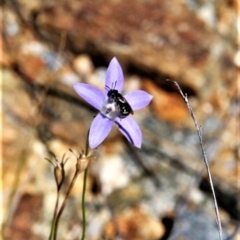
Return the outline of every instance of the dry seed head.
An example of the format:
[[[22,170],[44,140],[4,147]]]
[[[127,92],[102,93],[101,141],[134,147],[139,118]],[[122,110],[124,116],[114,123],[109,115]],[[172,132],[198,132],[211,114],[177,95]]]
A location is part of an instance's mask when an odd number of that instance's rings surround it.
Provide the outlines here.
[[[80,173],[84,171],[87,167],[89,162],[89,159],[87,158],[81,158],[83,159],[78,159],[77,161],[76,168],[78,173]]]
[[[77,155],[70,149],[70,150],[75,156],[77,161],[76,166],[76,171],[79,173],[83,172],[88,166],[90,159],[92,159],[96,157],[91,153],[90,153],[86,156],[84,152],[85,151],[83,151]]]
[[[65,172],[64,168],[66,161],[67,163],[68,158],[65,159],[65,154],[63,155],[62,160],[63,161],[59,162],[55,155],[52,152],[51,154],[52,154],[54,159],[50,159],[52,160],[45,158],[45,159],[49,161],[54,167],[54,175],[58,190],[60,190],[61,187],[65,177]]]
[[[63,167],[60,168],[59,166],[54,167],[54,174],[55,178],[58,188],[59,189],[60,189],[62,184],[65,177],[65,175],[64,164]]]

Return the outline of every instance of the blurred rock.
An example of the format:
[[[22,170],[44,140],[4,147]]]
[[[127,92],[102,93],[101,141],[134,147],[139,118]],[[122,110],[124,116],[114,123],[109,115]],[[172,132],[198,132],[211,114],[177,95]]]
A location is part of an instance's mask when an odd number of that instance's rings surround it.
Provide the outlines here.
[[[88,55],[84,54],[81,55],[74,59],[73,64],[74,67],[78,73],[85,76],[90,74],[93,70],[93,65]]]
[[[41,240],[43,238],[38,234],[36,232],[36,234],[32,232],[33,227],[34,229],[34,225],[41,217],[41,212],[43,196],[42,195],[38,195],[24,194],[21,199],[18,206],[14,219],[12,222],[10,230],[7,234],[6,239],[31,239],[33,238],[37,240]],[[31,209],[31,211],[28,210]]]
[[[36,18],[38,29],[41,34],[55,43],[58,43],[61,32],[66,32],[68,37],[67,47],[77,52],[86,52],[94,56],[101,55],[109,60],[113,56],[117,56],[122,63],[129,64],[145,72],[157,74],[157,78],[159,83],[168,78],[176,80],[181,84],[189,87],[196,92],[200,92],[205,101],[211,100],[212,93],[221,91],[222,96],[227,94],[233,87],[235,83],[236,71],[233,60],[236,49],[232,43],[206,26],[206,24],[198,18],[183,4],[177,0],[173,2],[153,0],[149,2],[134,1],[129,5],[129,1],[119,1],[121,2],[107,1],[109,2],[99,0],[92,3],[88,1],[81,1],[80,5],[73,1],[64,2],[61,4],[52,4],[40,10],[37,14]],[[222,80],[227,84],[227,89],[222,89]],[[101,8],[101,12],[96,10]]]
[[[108,223],[105,227],[105,233],[108,238],[114,239],[118,236],[124,239],[145,240],[155,240],[160,239],[163,235],[165,230],[163,225],[156,219],[152,218],[149,214],[139,207],[132,208],[128,209],[116,216],[114,220]]]
[[[179,239],[190,240],[194,239],[195,240],[207,240],[205,239],[218,240],[219,238],[219,234],[217,230],[216,224],[216,220],[205,213],[198,210],[193,211],[183,208],[179,211],[179,214],[175,220],[174,227],[169,238],[169,240],[174,240]],[[223,238],[224,240],[227,236],[226,234],[223,230]]]
[[[158,87],[152,82],[151,81],[147,81],[144,85],[144,89],[152,95],[154,96],[153,101],[152,99],[151,105],[154,111],[158,116],[161,119],[165,121],[173,123],[178,124],[189,119],[189,113],[185,104],[182,98],[179,94],[175,93],[169,93]]]

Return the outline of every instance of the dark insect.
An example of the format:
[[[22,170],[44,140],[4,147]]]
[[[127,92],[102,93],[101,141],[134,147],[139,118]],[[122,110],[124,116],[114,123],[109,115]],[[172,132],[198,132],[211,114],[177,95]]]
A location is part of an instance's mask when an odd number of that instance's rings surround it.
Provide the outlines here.
[[[108,91],[107,96],[109,97],[109,101],[111,102],[115,102],[118,108],[119,112],[119,117],[123,119],[124,118],[128,116],[129,114],[133,114],[134,113],[130,105],[124,97],[115,89],[110,89],[107,85],[106,88]],[[115,84],[116,86],[116,83]]]

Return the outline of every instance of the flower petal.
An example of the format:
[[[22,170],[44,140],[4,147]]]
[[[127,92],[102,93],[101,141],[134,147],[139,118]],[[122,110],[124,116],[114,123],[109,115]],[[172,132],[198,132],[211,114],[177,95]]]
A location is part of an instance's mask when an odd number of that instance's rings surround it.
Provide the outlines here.
[[[101,110],[103,104],[104,98],[104,94],[97,88],[91,85],[83,83],[77,83],[73,85],[74,90],[87,102],[94,107],[99,110]]]
[[[140,129],[138,125],[134,119],[130,116],[127,117],[123,119],[117,118],[116,117],[115,121],[119,128],[119,129],[122,133],[128,140],[130,142],[135,146],[139,148],[141,148],[142,138],[142,134]]]
[[[120,65],[115,56],[111,61],[107,69],[106,75],[105,88],[106,86],[111,89],[115,89],[119,91],[121,93],[123,89],[124,79],[124,78],[121,66]]]
[[[138,110],[147,106],[150,102],[152,100],[153,96],[144,91],[140,90],[136,90],[136,91],[131,92],[125,95],[124,98],[127,100],[131,107],[133,111]]]
[[[91,125],[89,135],[89,145],[91,149],[93,149],[95,148],[106,138],[110,131],[112,127],[113,123],[113,121],[105,117],[101,114],[99,113],[94,119]]]

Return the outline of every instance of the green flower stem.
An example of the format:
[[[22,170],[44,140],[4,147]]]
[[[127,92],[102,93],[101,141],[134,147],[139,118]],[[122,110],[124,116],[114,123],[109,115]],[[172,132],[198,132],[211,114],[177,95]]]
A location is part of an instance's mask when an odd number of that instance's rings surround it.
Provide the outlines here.
[[[83,185],[82,200],[82,215],[83,227],[81,240],[84,240],[85,239],[86,229],[86,221],[85,206],[85,199],[86,185],[87,179],[88,167],[87,167],[84,172],[84,180]]]
[[[86,187],[87,179],[88,167],[87,167],[84,172],[83,190],[82,195],[82,215],[83,227],[81,240],[84,240],[85,239],[86,231],[86,220],[85,203],[85,197]],[[85,151],[85,155],[88,156],[89,150],[88,138],[89,136],[89,131],[88,131],[86,144]]]
[[[49,240],[53,240],[53,234],[55,230],[55,222],[56,224],[55,218],[52,219],[51,230],[50,235],[48,239]]]

